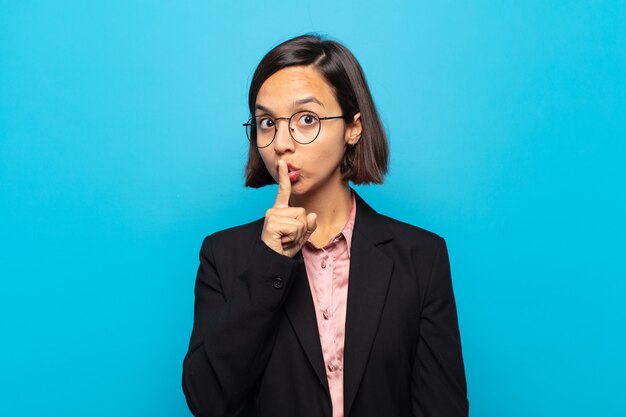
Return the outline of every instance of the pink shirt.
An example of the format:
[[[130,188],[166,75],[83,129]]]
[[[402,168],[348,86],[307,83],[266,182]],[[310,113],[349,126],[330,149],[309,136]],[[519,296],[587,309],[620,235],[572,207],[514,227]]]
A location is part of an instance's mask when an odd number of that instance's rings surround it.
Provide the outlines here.
[[[318,248],[309,240],[302,248],[302,253],[314,302],[320,339],[326,370],[333,410],[333,417],[343,417],[344,413],[343,384],[343,375],[345,327],[351,243],[356,213],[356,201],[352,192],[352,208],[348,220],[343,229],[322,248]]]

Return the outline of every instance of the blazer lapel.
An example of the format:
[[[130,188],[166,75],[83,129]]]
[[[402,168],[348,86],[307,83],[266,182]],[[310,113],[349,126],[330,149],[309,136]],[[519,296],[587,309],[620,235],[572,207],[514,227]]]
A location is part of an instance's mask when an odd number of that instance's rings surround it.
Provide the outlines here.
[[[303,263],[301,271],[294,281],[288,298],[285,304],[285,311],[290,322],[315,372],[329,397],[330,399],[329,389],[316,319],[316,315],[306,271]],[[298,252],[294,258],[303,262],[301,252]]]
[[[355,223],[351,246],[350,265],[346,319],[346,331],[344,351],[344,415],[348,416],[360,384],[377,330],[378,324],[382,313],[393,268],[393,261],[376,246],[393,238],[382,222],[382,217],[361,199],[355,191],[357,207]],[[286,314],[314,371],[330,399],[330,395],[317,324],[316,315],[305,267],[302,265],[301,271],[294,281],[290,294],[284,306]],[[303,261],[302,255],[299,251],[293,259]]]
[[[376,246],[393,238],[388,229],[384,227],[381,216],[365,203],[357,194],[357,209],[351,249],[344,355],[344,415],[349,416],[350,409],[355,398],[365,369],[384,306],[393,268],[393,261]]]

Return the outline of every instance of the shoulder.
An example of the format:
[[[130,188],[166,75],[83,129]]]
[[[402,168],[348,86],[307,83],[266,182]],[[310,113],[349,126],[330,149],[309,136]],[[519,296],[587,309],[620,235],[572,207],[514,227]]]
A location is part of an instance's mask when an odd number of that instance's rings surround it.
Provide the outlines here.
[[[401,256],[406,256],[411,259],[417,264],[427,268],[433,261],[445,253],[447,257],[447,246],[444,238],[436,233],[414,225],[380,214],[381,221],[385,223],[393,238],[389,243],[395,252]]]
[[[220,257],[230,254],[237,253],[245,253],[247,246],[252,246],[261,233],[263,225],[264,217],[254,221],[244,224],[217,231],[205,237],[202,243],[201,254],[213,253],[213,256]]]
[[[438,234],[434,232],[415,225],[404,222],[379,213],[380,218],[386,225],[394,237],[403,241],[413,242],[417,244],[429,246],[436,246],[440,245],[443,238]]]
[[[373,243],[377,245],[386,242],[383,244],[392,257],[399,257],[403,258],[412,254],[417,254],[421,257],[431,258],[445,248],[445,240],[436,233],[418,226],[401,221],[380,213],[367,204],[356,192],[357,214],[355,225],[355,231],[365,236]]]
[[[370,206],[357,195],[357,221],[354,229],[360,228],[363,233],[370,236],[372,240],[378,243],[386,240],[392,242],[394,246],[400,246],[406,249],[414,248],[431,249],[437,250],[446,243],[443,238],[434,232],[412,224],[399,220],[378,212]]]

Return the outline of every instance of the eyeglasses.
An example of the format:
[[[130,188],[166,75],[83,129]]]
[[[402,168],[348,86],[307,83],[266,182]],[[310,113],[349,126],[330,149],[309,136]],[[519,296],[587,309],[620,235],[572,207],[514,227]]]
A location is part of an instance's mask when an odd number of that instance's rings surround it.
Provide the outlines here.
[[[308,144],[314,141],[318,136],[321,130],[321,121],[325,120],[343,118],[343,116],[319,117],[316,113],[309,111],[301,111],[294,113],[290,118],[284,117],[273,118],[266,115],[253,117],[243,124],[246,129],[246,134],[249,140],[256,143],[258,148],[264,148],[270,145],[275,138],[278,127],[278,120],[288,120],[288,126],[290,134],[295,141],[301,144]]]

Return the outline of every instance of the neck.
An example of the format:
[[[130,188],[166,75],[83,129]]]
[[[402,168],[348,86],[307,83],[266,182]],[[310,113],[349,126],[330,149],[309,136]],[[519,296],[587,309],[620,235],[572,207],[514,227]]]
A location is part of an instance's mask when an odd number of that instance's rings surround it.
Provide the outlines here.
[[[352,199],[350,187],[346,181],[339,181],[334,183],[331,189],[325,188],[312,191],[304,195],[292,195],[290,203],[293,206],[303,207],[309,213],[316,213],[317,217],[317,228],[310,238],[315,245],[319,247],[323,246],[335,235],[342,230],[346,223],[350,214],[352,206]]]

